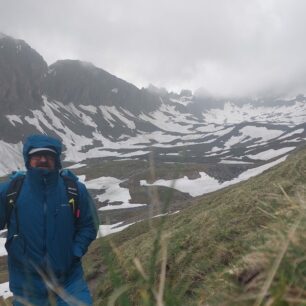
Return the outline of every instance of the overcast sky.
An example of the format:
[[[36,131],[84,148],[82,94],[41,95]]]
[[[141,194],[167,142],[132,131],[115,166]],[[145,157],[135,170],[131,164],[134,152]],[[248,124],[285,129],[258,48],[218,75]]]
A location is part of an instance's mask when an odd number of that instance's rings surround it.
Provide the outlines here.
[[[172,90],[187,88],[194,90],[200,87],[209,94],[220,96],[259,95],[269,92],[280,94],[306,93],[306,1],[302,0],[108,0],[0,0],[0,32],[25,40],[44,57],[49,65],[59,59],[78,59],[91,62],[101,68],[140,87],[152,84]]]

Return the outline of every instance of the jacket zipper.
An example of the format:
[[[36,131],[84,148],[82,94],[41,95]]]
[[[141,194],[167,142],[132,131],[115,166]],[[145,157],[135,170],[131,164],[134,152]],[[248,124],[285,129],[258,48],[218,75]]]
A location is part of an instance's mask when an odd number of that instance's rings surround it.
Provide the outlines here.
[[[46,261],[47,254],[46,239],[47,216],[47,207],[46,196],[47,182],[45,177],[43,178],[44,186],[44,190],[43,207],[43,212],[44,222],[43,239],[43,246],[44,260]]]

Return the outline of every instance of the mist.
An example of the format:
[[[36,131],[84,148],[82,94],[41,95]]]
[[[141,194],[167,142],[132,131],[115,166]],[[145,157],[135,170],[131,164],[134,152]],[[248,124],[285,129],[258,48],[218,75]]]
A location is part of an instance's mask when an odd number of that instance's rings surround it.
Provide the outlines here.
[[[219,97],[231,97],[273,95],[291,95],[306,92],[306,64],[304,52],[306,45],[304,37],[306,2],[295,0],[256,0],[252,1],[238,0],[193,0],[189,1],[175,0],[162,1],[118,0],[91,0],[87,1],[75,0],[41,2],[33,0],[9,1],[0,0],[0,32],[25,40],[44,57],[48,64],[60,59],[78,59],[90,62],[103,69],[140,87],[146,87],[149,83],[175,91],[187,88],[195,91],[199,88],[208,95]]]

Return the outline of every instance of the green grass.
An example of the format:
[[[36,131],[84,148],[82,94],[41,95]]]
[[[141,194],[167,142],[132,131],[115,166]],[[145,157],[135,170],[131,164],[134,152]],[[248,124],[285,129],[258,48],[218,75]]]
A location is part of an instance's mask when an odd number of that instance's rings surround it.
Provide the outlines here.
[[[98,240],[94,243],[85,259],[85,270],[94,290],[95,305],[247,305],[306,305],[306,271],[305,202],[306,170],[306,151],[302,150],[282,164],[248,181],[196,199],[190,208],[185,209],[177,214],[136,224],[124,231]]]

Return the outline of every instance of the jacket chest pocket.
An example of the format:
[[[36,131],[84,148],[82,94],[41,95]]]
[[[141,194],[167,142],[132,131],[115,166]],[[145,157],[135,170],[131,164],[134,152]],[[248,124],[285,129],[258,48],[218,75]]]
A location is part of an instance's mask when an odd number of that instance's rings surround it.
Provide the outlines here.
[[[67,203],[63,203],[55,210],[54,217],[54,225],[53,238],[54,238],[59,235],[66,235],[68,231],[69,232],[73,232],[74,228],[74,221],[73,212],[71,206]]]

